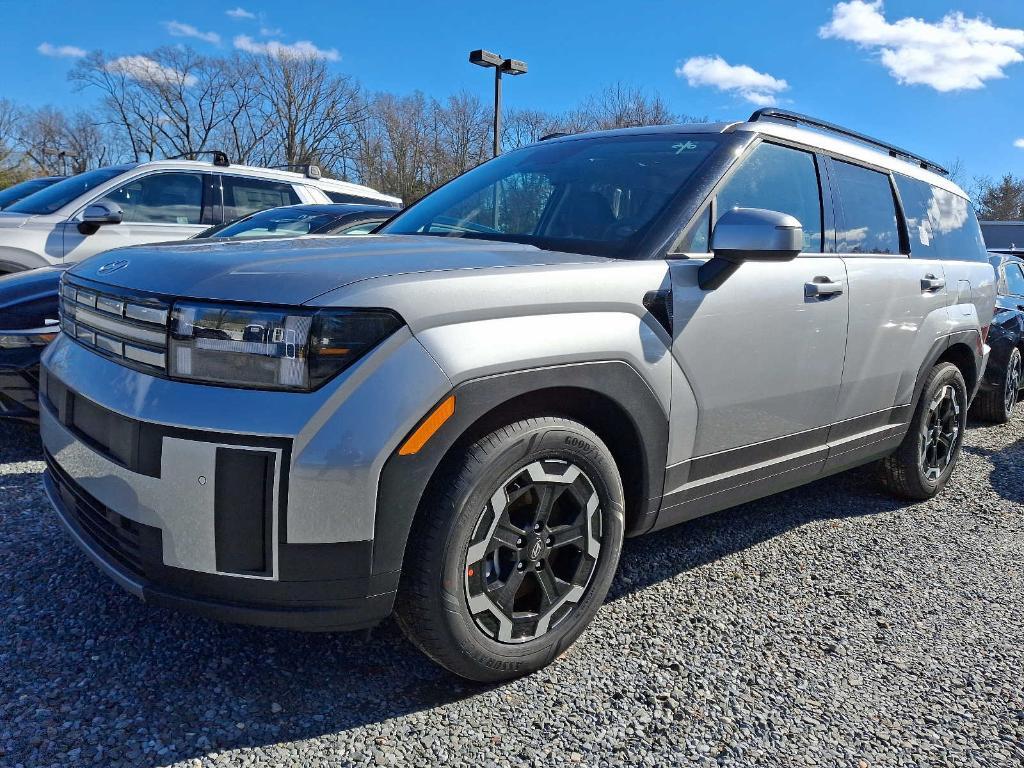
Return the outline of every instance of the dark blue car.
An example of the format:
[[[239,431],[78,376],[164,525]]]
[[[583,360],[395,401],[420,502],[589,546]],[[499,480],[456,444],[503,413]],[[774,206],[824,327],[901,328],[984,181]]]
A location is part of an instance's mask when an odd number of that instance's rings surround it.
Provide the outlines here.
[[[997,273],[997,303],[988,339],[992,350],[984,379],[974,407],[974,412],[983,419],[997,423],[1007,423],[1016,411],[1024,381],[1022,374],[1022,354],[1024,350],[1024,257],[1024,251],[1010,249],[1003,251],[990,251],[990,260]]]

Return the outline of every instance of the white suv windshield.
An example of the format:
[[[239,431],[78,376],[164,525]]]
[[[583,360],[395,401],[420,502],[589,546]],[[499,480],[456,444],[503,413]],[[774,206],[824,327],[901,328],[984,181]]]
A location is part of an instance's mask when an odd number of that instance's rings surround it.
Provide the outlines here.
[[[518,242],[554,250],[623,257],[633,256],[633,249],[719,144],[718,134],[650,134],[601,136],[539,144],[506,154],[457,178],[396,217],[382,232],[388,234],[421,234]]]
[[[52,214],[88,191],[125,172],[127,167],[112,167],[85,172],[63,180],[30,195],[5,209],[5,212],[37,215]]]

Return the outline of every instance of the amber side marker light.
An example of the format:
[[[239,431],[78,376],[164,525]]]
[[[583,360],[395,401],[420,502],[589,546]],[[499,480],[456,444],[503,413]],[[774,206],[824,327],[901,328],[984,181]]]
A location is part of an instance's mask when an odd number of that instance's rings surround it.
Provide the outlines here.
[[[400,448],[399,455],[409,455],[416,454],[448,419],[455,413],[455,396],[452,395],[442,402],[422,423],[412,434]]]

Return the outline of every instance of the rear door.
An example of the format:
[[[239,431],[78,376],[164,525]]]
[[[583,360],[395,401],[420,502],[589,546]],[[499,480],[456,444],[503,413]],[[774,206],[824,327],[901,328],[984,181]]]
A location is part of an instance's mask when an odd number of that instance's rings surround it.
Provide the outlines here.
[[[816,156],[802,149],[765,142],[756,146],[718,187],[705,214],[707,229],[693,232],[691,241],[682,246],[688,258],[671,262],[675,336],[673,349],[697,406],[696,426],[674,403],[670,452],[674,460],[690,457],[669,469],[665,519],[675,521],[744,500],[734,495],[740,487],[761,496],[774,477],[786,476],[794,484],[817,474],[823,465],[827,433],[833,417],[841,381],[848,315],[846,276],[842,260],[832,253],[832,240],[826,237]],[[715,290],[702,290],[697,283],[697,271],[706,260],[711,222],[733,207],[769,208],[796,216],[804,227],[804,251],[793,261],[746,261]],[[828,283],[832,292],[815,295],[814,286]]]
[[[921,201],[907,197],[908,215],[904,221],[893,177],[887,171],[833,158],[827,165],[837,207],[837,250],[846,264],[850,293],[850,324],[843,380],[830,442],[839,443],[832,454],[864,448],[872,436],[886,440],[910,419],[912,407],[905,382],[916,380],[918,371],[937,339],[945,332],[945,309],[949,301],[943,263],[928,249],[932,239],[926,214],[917,213]]]
[[[258,211],[276,207],[298,204],[302,202],[293,184],[286,182],[225,173],[221,174],[224,220],[229,221]]]

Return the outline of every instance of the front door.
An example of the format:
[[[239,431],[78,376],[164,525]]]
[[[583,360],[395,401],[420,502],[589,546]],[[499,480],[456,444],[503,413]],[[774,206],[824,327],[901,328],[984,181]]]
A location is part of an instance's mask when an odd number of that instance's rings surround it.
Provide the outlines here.
[[[673,352],[697,407],[695,424],[691,414],[673,409],[670,454],[676,463],[668,472],[664,520],[680,520],[694,515],[682,508],[700,508],[698,514],[735,503],[733,490],[745,486],[751,490],[780,474],[795,482],[817,474],[823,465],[828,428],[832,421],[842,379],[849,307],[844,262],[826,249],[818,168],[815,156],[804,150],[761,142],[718,188],[709,208],[716,216],[734,207],[764,208],[791,214],[801,221],[804,231],[804,252],[793,261],[746,261],[715,290],[700,290],[696,273],[709,256],[691,253],[687,259],[671,261],[675,333]],[[828,283],[831,289],[819,294],[815,287]]]
[[[211,174],[196,172],[167,171],[147,174],[133,179],[95,201],[112,202],[120,206],[125,214],[122,223],[101,226],[95,233],[86,235],[79,231],[80,213],[63,225],[64,259],[69,262],[78,261],[100,252],[124,246],[148,243],[186,240],[204,230],[213,220],[209,194],[204,195],[204,186],[211,186],[215,177]]]

